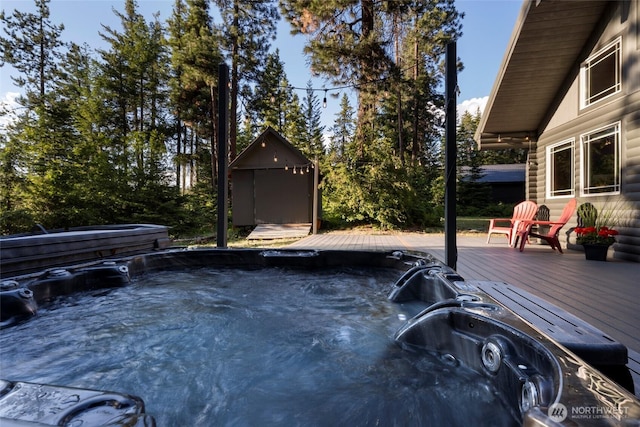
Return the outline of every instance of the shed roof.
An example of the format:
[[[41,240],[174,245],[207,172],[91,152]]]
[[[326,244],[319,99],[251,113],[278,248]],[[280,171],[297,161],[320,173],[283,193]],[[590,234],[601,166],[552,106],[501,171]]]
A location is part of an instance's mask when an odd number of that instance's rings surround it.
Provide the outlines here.
[[[592,0],[558,1],[548,0],[525,0],[523,4],[494,85],[474,138],[482,149],[499,149],[525,146],[535,141],[550,119],[549,115],[559,103],[579,69],[581,59],[586,57],[596,42],[600,25],[604,24],[602,17],[608,5],[616,2]]]
[[[277,131],[269,126],[244,149],[229,165],[229,169],[247,169],[264,168],[264,164],[260,164],[260,158],[265,158],[256,154],[268,147],[262,147],[263,142],[270,144],[276,144],[275,150],[281,150],[269,155],[277,155],[279,162],[273,162],[279,164],[269,164],[270,168],[274,168],[278,169],[284,167],[286,161],[290,167],[311,164],[310,160]]]

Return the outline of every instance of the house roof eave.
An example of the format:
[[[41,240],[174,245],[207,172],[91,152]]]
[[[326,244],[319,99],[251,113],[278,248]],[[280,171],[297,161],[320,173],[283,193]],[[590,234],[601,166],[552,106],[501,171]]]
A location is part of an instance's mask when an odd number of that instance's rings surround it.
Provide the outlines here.
[[[524,0],[522,7],[494,84],[474,137],[480,149],[499,149],[517,145],[528,147],[531,139],[535,140],[548,117],[548,113],[565,90],[567,80],[574,71],[577,62],[588,46],[609,2],[593,0],[577,0],[570,2],[562,2],[547,0]],[[520,141],[522,135],[528,136],[529,140]]]

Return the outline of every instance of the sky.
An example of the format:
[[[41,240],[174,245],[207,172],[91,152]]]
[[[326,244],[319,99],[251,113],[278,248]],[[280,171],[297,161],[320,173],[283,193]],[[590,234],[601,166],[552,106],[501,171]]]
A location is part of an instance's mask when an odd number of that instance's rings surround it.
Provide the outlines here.
[[[458,75],[458,112],[482,110],[491,91],[522,4],[522,0],[458,0],[455,7],[466,15],[462,21],[462,35],[457,44],[457,54],[465,67]],[[49,4],[52,24],[64,24],[65,28],[61,36],[64,41],[72,41],[78,44],[86,43],[93,48],[105,47],[99,33],[105,25],[121,32],[120,21],[113,10],[124,12],[124,0],[52,0]],[[310,79],[320,101],[325,95],[323,88],[331,89],[333,85],[319,78],[312,78],[309,71],[308,62],[303,53],[305,36],[290,36],[288,24],[281,22],[273,49],[278,48],[290,85],[297,88],[305,88]],[[158,12],[160,21],[165,22],[170,16],[174,0],[138,0],[139,12],[150,21],[154,13]],[[12,69],[6,65],[0,69],[0,102],[12,104],[19,91],[11,82]],[[322,112],[322,122],[326,129],[331,127],[338,111],[342,92],[335,90],[327,90],[327,106]],[[34,10],[34,0],[0,0],[0,8],[10,15],[16,9],[25,12]],[[299,90],[298,95],[301,100],[306,94],[304,90]]]

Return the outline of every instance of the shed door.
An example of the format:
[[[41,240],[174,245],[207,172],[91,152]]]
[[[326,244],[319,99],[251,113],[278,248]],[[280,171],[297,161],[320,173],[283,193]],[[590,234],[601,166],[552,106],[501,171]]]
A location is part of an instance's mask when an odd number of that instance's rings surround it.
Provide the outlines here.
[[[274,169],[266,170],[256,170],[254,175],[255,179],[254,187],[255,213],[256,224],[273,223],[277,224],[298,223],[311,223],[311,204],[308,174],[303,176],[292,174],[291,170],[287,171]]]
[[[254,170],[234,170],[232,173],[232,179],[231,183],[232,189],[232,218],[234,226],[239,226],[254,225],[254,193],[253,189],[254,181]]]

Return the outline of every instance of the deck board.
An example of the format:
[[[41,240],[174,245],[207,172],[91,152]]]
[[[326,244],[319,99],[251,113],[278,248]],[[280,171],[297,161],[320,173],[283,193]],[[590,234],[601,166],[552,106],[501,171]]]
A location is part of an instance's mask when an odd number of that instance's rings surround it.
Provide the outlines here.
[[[501,239],[496,239],[487,245],[485,235],[459,236],[456,241],[458,256],[456,270],[465,280],[484,280],[505,282],[523,289],[554,304],[598,328],[610,337],[629,348],[629,367],[633,371],[636,384],[636,395],[640,396],[640,264],[609,258],[608,262],[588,261],[580,251],[564,250],[564,255],[555,252],[545,245],[527,245],[524,252],[511,248]],[[317,249],[366,250],[408,250],[426,252],[441,260],[445,261],[445,240],[442,234],[403,233],[382,235],[369,234],[365,235],[337,234],[332,233],[312,235],[295,243],[289,247]]]
[[[309,235],[311,228],[311,223],[298,223],[296,224],[261,224],[257,225],[247,238],[247,240],[272,240],[276,239],[299,238]]]

